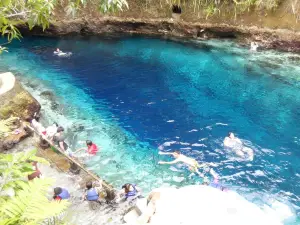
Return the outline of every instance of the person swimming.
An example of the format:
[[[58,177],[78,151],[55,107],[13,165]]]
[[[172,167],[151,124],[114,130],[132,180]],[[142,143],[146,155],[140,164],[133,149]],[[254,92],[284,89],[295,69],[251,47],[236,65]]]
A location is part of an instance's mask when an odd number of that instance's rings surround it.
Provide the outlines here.
[[[158,164],[175,164],[181,162],[182,162],[188,166],[190,171],[193,173],[195,172],[196,173],[200,176],[203,177],[203,174],[199,172],[199,168],[206,166],[206,164],[201,164],[201,165],[194,159],[186,156],[182,154],[178,151],[174,151],[176,152],[167,153],[159,152],[160,155],[172,155],[175,159],[175,160],[168,162],[163,161],[159,161]]]
[[[54,52],[54,54],[58,54],[57,55],[61,53],[63,53],[58,47]]]
[[[58,56],[67,56],[65,57],[70,56],[72,55],[72,52],[65,52],[61,51],[58,47],[53,53]]]
[[[251,42],[250,46],[250,50],[253,51],[257,51],[257,48],[260,46],[255,42]]]
[[[98,146],[91,141],[90,140],[86,140],[86,142],[87,148],[81,148],[75,151],[74,154],[75,154],[81,151],[86,150],[87,155],[90,156],[95,156],[98,151],[99,147],[98,149]]]
[[[238,156],[245,158],[247,153],[248,158],[252,161],[254,156],[253,150],[251,148],[245,147],[240,139],[236,137],[235,136],[232,132],[229,132],[228,136],[226,137],[225,138],[223,142],[225,147],[231,148]]]

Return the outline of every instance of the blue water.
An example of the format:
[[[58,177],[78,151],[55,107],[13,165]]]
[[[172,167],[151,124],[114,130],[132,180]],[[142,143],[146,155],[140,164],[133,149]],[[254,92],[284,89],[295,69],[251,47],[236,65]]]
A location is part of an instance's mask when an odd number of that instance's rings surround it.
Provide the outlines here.
[[[15,73],[42,104],[45,123],[58,122],[67,128],[68,141],[73,149],[83,146],[77,141],[90,139],[102,147],[100,154],[88,162],[88,167],[116,186],[126,182],[134,182],[141,186],[145,192],[162,185],[179,186],[201,182],[196,178],[188,178],[188,169],[179,164],[173,167],[156,164],[160,160],[171,160],[171,158],[158,156],[158,146],[164,144],[164,152],[179,149],[185,154],[195,158],[200,162],[212,162],[216,164],[215,170],[221,177],[223,183],[259,206],[269,206],[278,201],[287,206],[298,219],[294,217],[286,220],[284,224],[299,224],[300,210],[299,196],[300,192],[300,119],[300,56],[270,51],[253,53],[228,41],[217,41],[190,43],[182,43],[151,38],[132,37],[71,39],[26,38],[9,46],[11,53],[0,55],[0,72],[9,70]],[[241,160],[223,148],[222,141],[229,131],[233,131],[246,145],[255,151],[254,161]],[[55,47],[74,53],[70,58],[60,58],[52,54]],[[50,100],[39,94],[47,89],[54,93],[54,97]],[[276,210],[285,211],[281,208]]]

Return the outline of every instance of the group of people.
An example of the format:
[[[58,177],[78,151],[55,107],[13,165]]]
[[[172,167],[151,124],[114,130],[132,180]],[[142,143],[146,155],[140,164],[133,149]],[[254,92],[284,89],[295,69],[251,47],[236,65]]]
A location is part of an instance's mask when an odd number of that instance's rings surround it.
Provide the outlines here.
[[[161,152],[160,150],[159,154],[162,155],[170,155],[176,158],[172,161],[159,161],[158,164],[171,164],[182,163],[188,166],[189,170],[193,173],[190,175],[194,175],[194,173],[198,174],[199,176],[204,178],[204,180],[203,184],[225,191],[228,190],[228,189],[219,184],[219,177],[213,169],[209,167],[213,164],[207,163],[199,164],[194,158],[188,157],[180,153],[180,151],[170,152]],[[252,161],[254,156],[253,150],[250,148],[244,146],[241,140],[236,137],[235,136],[232,132],[229,132],[228,136],[223,140],[224,147],[229,148],[237,155],[242,158],[247,159]],[[203,176],[205,175],[198,170],[203,167],[206,168],[206,172],[209,172],[213,178],[211,182],[210,180],[205,177]]]
[[[211,168],[212,164],[210,163],[204,163],[200,164],[193,158],[184,155],[178,151],[172,152],[164,152],[160,151],[159,155],[170,155],[176,158],[172,161],[159,161],[158,164],[171,164],[182,163],[186,165],[192,173],[191,176],[197,174],[203,178],[203,185],[208,185],[223,191],[227,191],[228,189],[219,183],[219,177],[215,171]],[[47,128],[46,129],[41,126],[35,118],[32,122],[33,126],[41,133],[44,138],[46,138],[56,145],[70,156],[75,158],[78,153],[85,150],[84,156],[93,156],[97,154],[98,148],[96,144],[89,140],[86,141],[86,147],[77,150],[73,152],[69,150],[64,136],[64,128],[55,123]],[[231,131],[223,141],[224,147],[232,149],[239,157],[247,158],[246,157],[253,161],[253,150],[244,146],[241,140],[236,137]],[[123,185],[121,191],[117,193],[116,203],[124,200],[133,199],[141,195],[141,189],[134,184],[127,183]],[[90,202],[100,202],[101,198],[105,197],[101,187],[95,187],[92,182],[86,182],[86,189],[84,199]],[[56,200],[70,199],[70,194],[66,188],[56,187],[54,190],[54,194],[53,198]],[[204,172],[209,172],[213,179],[209,179],[203,175],[205,174],[199,171],[200,168],[204,168]],[[35,166],[36,170],[34,177],[39,177],[41,174],[37,168],[36,164],[32,164]]]
[[[51,144],[57,146],[63,151],[70,156],[76,158],[84,158],[92,156],[95,156],[99,150],[98,146],[90,140],[86,140],[86,147],[83,148],[83,147],[73,152],[70,150],[68,145],[65,141],[64,128],[56,123],[54,123],[46,128],[40,123],[38,122],[39,120],[39,115],[35,114],[33,119],[31,123],[32,125],[42,137],[42,139],[50,141]],[[83,151],[86,150],[85,154],[82,154],[77,157],[76,156],[79,152]]]
[[[86,182],[86,188],[84,192],[83,199],[83,200],[87,201],[92,204],[103,204],[101,203],[104,199],[107,203],[108,202],[107,197],[108,193],[103,189],[101,184],[97,186],[97,184],[91,181],[87,181],[89,182]],[[131,184],[127,183],[122,186],[121,190],[117,192],[117,196],[113,198],[115,203],[119,203],[122,201],[130,201],[136,199],[136,198],[141,196],[141,189],[134,184]],[[53,199],[57,201],[70,199],[71,195],[67,189],[65,188],[59,187],[55,187],[53,191],[54,191]]]
[[[39,120],[39,115],[35,114],[31,124],[37,131],[41,135],[42,139],[48,140],[52,145],[57,146],[68,155],[73,158],[83,158],[93,156],[95,156],[99,150],[98,146],[90,140],[86,140],[86,147],[80,148],[73,152],[70,150],[68,145],[65,141],[64,128],[55,123],[46,128],[42,126],[42,124],[38,122]],[[88,201],[92,203],[100,203],[100,200],[106,198],[107,194],[104,190],[101,184],[98,188],[93,182],[89,181],[86,184],[86,190],[83,199]],[[118,192],[115,201],[119,202],[123,200],[132,200],[137,197],[141,196],[141,189],[135,184],[126,183],[122,186],[121,191]],[[55,187],[54,190],[53,200],[64,200],[69,199],[71,195],[66,188],[59,187]],[[28,176],[29,181],[41,177],[41,172],[37,166],[37,162],[31,162],[34,170],[34,172]],[[78,156],[78,153],[84,151],[85,153]]]

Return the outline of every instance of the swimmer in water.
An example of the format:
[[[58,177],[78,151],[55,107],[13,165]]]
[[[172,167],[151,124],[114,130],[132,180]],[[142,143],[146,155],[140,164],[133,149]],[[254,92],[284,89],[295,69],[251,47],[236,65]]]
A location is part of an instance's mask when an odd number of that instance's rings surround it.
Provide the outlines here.
[[[224,142],[224,146],[233,148],[234,147],[237,145],[242,145],[242,144],[241,140],[236,137],[235,136],[232,132],[229,132],[228,136],[226,138],[225,136]]]
[[[251,42],[250,50],[253,51],[255,51],[256,52],[258,47],[259,47],[257,43],[255,42]]]
[[[62,53],[62,52],[58,47],[55,52],[56,53],[58,53],[56,54]]]
[[[176,152],[168,153],[159,152],[160,155],[172,155],[175,159],[175,160],[168,162],[163,161],[159,161],[158,164],[175,164],[181,162],[189,166],[189,170],[194,173],[194,172],[198,174],[199,176],[203,177],[203,174],[199,172],[199,168],[206,166],[206,164],[201,164],[201,165],[194,159],[186,156],[182,154],[178,151],[174,151]]]
[[[225,137],[224,142],[224,146],[230,148],[235,151],[236,154],[241,157],[245,158],[245,153],[247,153],[248,157],[252,162],[254,155],[252,148],[244,147],[242,142],[239,138],[235,137],[235,135],[231,132],[229,132],[228,137]]]

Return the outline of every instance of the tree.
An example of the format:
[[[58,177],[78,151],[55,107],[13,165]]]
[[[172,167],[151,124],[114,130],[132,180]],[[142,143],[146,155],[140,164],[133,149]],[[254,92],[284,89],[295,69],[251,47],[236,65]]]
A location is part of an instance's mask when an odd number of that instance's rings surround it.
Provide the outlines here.
[[[20,32],[17,28],[18,25],[25,24],[29,26],[29,29],[31,29],[35,26],[41,26],[44,30],[49,27],[52,18],[53,19],[55,8],[59,0],[0,0],[0,31],[2,35],[7,37],[8,43],[12,41],[12,39],[19,39],[22,37]],[[124,8],[128,8],[127,0],[67,0],[68,5],[66,8],[66,13],[74,16],[77,10],[84,7],[89,3],[91,3],[94,5],[98,5],[99,10],[104,13],[113,12],[117,10],[121,10]],[[0,52],[1,54],[1,47]]]
[[[35,179],[29,182],[27,181],[26,176],[34,172],[34,171],[29,160],[38,161],[44,163],[49,163],[45,160],[35,156],[36,150],[31,151],[11,154],[0,154],[0,225],[15,225],[19,224],[36,225],[46,222],[49,224],[55,218],[59,216],[69,206],[69,202],[65,201],[49,201],[46,196],[50,186],[52,183],[52,179]]]

